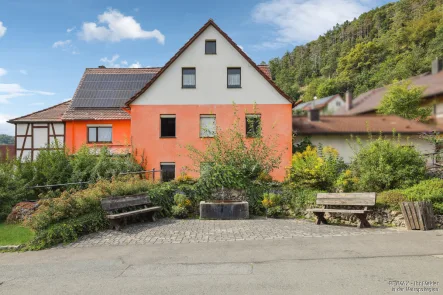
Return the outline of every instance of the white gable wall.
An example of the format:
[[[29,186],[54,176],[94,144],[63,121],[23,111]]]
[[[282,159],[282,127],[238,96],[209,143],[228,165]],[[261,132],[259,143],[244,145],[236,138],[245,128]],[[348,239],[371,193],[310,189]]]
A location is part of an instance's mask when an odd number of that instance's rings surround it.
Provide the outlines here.
[[[213,27],[209,26],[153,84],[139,97],[131,104],[138,105],[194,105],[217,104],[254,104],[290,104],[282,95],[278,93],[253,66]],[[182,89],[182,67],[196,67],[196,89]],[[241,89],[231,88],[227,88],[227,67],[241,67]],[[216,40],[216,55],[205,55],[205,40]]]
[[[340,96],[336,96],[327,104],[326,108],[323,109],[323,114],[333,114],[339,109],[343,106],[344,106],[345,102],[341,98]]]

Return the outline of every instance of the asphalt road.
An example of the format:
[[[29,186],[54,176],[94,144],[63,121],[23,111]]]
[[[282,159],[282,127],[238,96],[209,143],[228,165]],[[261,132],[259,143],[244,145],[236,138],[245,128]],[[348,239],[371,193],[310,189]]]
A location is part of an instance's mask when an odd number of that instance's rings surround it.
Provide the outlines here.
[[[409,232],[397,234],[310,238],[297,238],[285,240],[245,241],[197,244],[182,244],[98,247],[56,249],[34,252],[0,254],[0,294],[228,294],[418,294],[423,282],[433,282],[420,293],[433,294],[443,294],[443,231]]]

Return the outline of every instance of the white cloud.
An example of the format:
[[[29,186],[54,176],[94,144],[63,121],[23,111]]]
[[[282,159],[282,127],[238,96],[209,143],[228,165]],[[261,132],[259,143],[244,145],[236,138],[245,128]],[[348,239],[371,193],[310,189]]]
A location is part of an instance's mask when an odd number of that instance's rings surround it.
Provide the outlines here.
[[[60,48],[64,51],[69,52],[74,55],[79,54],[79,53],[76,47],[73,45],[71,40],[64,40],[66,41],[59,40],[61,41],[57,41],[51,46],[54,48]]]
[[[28,75],[28,74],[27,70],[20,70],[19,72],[24,75]]]
[[[69,28],[66,30],[68,34],[69,33],[70,33],[76,29],[76,26]]]
[[[0,68],[0,77],[6,75],[7,73],[7,72],[4,68]]]
[[[65,48],[70,45],[72,41],[70,40],[67,40],[63,41],[57,41],[54,43],[53,43],[52,47],[55,48]]]
[[[132,68],[142,68],[142,65],[137,61],[134,63],[133,63],[128,66],[129,62],[128,64],[127,60],[123,60],[120,62],[117,60],[121,57],[117,54],[114,54],[111,58],[105,57],[101,58],[100,61],[104,63],[106,67],[113,68],[127,68],[125,67]]]
[[[7,30],[8,29],[4,26],[2,21],[0,21],[0,38],[4,36]]]
[[[365,0],[268,0],[255,6],[251,16],[256,22],[270,25],[276,28],[275,38],[272,42],[268,41],[261,44],[259,47],[273,49],[285,46],[285,44],[298,44],[314,40],[338,23],[341,24],[347,20],[351,20],[381,3],[380,0],[369,1]]]
[[[77,34],[80,38],[86,41],[98,40],[99,41],[105,41],[118,42],[125,39],[156,39],[159,44],[164,44],[165,40],[165,37],[159,30],[155,29],[151,31],[144,31],[139,23],[131,16],[126,16],[117,10],[110,8],[100,15],[98,15],[98,23],[90,22],[84,22],[81,31]],[[97,24],[104,24],[103,27]]]
[[[51,92],[36,90],[28,90],[24,88],[23,88],[18,84],[1,84],[0,82],[0,104],[4,104],[9,103],[9,99],[16,97],[25,96],[36,95],[43,95],[48,96],[56,94],[52,92]]]
[[[129,68],[142,68],[142,66],[137,60],[137,62],[130,65]]]
[[[16,117],[18,117],[17,116],[6,114],[0,114],[0,134],[3,134],[14,135],[14,125],[9,123],[7,123],[7,121]]]

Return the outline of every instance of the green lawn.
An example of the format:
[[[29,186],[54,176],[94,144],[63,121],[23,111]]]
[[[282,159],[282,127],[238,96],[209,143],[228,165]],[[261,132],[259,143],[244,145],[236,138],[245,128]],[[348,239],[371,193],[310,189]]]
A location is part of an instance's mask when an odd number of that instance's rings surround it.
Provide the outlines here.
[[[33,231],[27,228],[20,225],[0,223],[0,246],[9,245],[18,245],[23,244],[31,240],[34,236]]]

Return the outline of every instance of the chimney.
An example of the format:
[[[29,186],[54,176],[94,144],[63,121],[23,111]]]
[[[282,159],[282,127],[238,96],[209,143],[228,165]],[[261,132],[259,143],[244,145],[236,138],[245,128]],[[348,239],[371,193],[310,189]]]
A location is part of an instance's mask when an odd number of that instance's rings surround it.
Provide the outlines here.
[[[353,97],[352,90],[350,90],[348,89],[345,94],[345,98],[346,110],[348,111],[352,109],[352,103]]]
[[[308,117],[309,121],[320,121],[320,110],[318,109],[310,109],[308,112]]]
[[[432,73],[433,75],[438,73],[443,70],[442,60],[440,58],[436,58],[432,63]]]
[[[97,67],[101,69],[107,68],[103,65],[101,65],[99,66]]]

